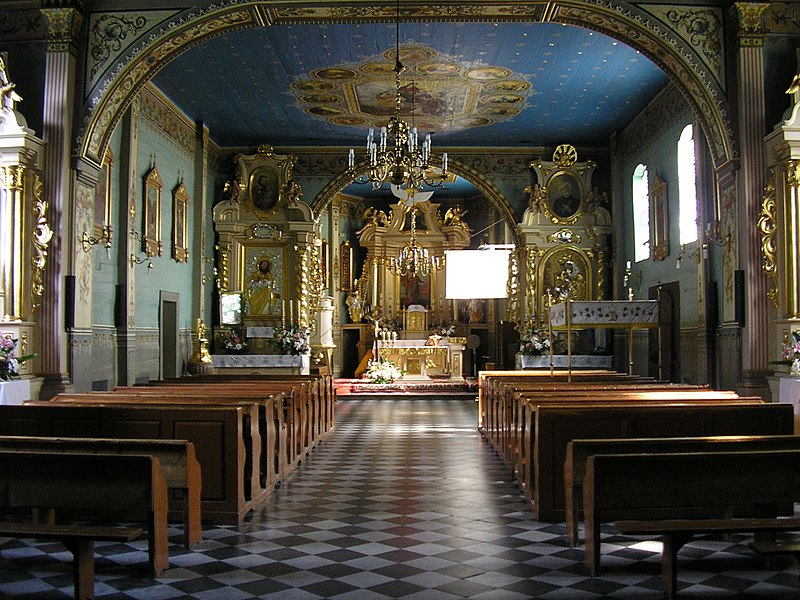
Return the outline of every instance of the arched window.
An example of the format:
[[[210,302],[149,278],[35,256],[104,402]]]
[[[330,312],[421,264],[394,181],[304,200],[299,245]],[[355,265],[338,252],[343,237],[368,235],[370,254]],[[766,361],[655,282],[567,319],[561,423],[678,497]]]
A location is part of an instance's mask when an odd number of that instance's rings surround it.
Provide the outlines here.
[[[689,124],[683,130],[677,146],[678,179],[679,189],[679,231],[680,245],[697,241],[697,205],[696,182],[695,149],[693,135],[693,125]]]
[[[637,262],[648,259],[650,255],[650,214],[649,191],[649,183],[647,165],[639,164],[634,171],[632,179],[632,197],[634,240],[634,261]]]

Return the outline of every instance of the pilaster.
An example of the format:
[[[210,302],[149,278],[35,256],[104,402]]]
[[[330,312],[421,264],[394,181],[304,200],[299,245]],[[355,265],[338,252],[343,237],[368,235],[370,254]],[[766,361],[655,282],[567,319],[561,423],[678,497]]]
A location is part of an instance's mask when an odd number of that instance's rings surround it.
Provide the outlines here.
[[[738,95],[738,124],[741,160],[736,188],[738,193],[738,219],[742,226],[738,228],[738,260],[746,275],[745,326],[742,332],[742,379],[750,381],[768,370],[768,355],[769,309],[767,295],[767,281],[763,270],[760,239],[757,225],[761,209],[761,199],[765,181],[763,135],[766,130],[765,118],[763,45],[766,32],[766,14],[770,3],[762,2],[744,2],[733,5],[738,22],[738,47],[736,67]],[[726,191],[721,189],[719,193],[723,198]]]
[[[50,250],[51,260],[47,261],[44,272],[44,289],[40,319],[42,339],[41,371],[45,379],[41,393],[41,398],[47,398],[65,389],[69,378],[67,354],[68,347],[65,323],[65,277],[75,274],[74,260],[75,254],[74,200],[75,184],[70,166],[71,135],[73,128],[73,109],[75,105],[76,75],[76,42],[82,21],[82,14],[74,8],[51,8],[41,10],[47,23],[47,44],[44,95],[42,136],[45,143],[43,181],[45,198],[51,210],[51,225],[54,232]]]

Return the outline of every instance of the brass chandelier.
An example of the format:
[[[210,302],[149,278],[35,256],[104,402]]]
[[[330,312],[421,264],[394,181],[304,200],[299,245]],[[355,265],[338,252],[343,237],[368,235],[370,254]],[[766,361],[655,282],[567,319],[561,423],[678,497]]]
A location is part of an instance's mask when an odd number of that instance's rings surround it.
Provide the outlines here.
[[[404,277],[408,276],[421,277],[426,277],[431,273],[444,268],[444,258],[432,256],[427,249],[420,246],[417,241],[416,232],[416,217],[417,209],[412,206],[411,211],[411,239],[401,250],[397,258],[390,258],[389,268],[392,272]]]
[[[355,183],[372,183],[372,188],[378,190],[385,181],[401,188],[422,191],[423,184],[433,187],[441,186],[447,174],[447,153],[442,153],[441,166],[441,173],[436,173],[432,170],[431,155],[431,137],[428,133],[420,145],[417,128],[401,118],[400,113],[402,102],[400,76],[406,69],[400,60],[399,41],[399,0],[397,4],[396,33],[396,59],[393,71],[395,75],[395,113],[389,120],[387,126],[381,128],[379,137],[376,142],[374,129],[369,129],[366,141],[366,153],[367,173],[357,177],[355,166],[355,151],[350,149],[348,159],[348,172]],[[414,118],[413,85],[411,114]]]

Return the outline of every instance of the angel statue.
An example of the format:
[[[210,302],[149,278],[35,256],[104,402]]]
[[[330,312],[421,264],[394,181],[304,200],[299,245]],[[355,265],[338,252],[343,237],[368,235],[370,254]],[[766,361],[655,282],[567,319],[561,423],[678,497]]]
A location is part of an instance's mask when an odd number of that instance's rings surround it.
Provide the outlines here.
[[[457,225],[466,226],[466,224],[462,218],[468,211],[464,210],[459,206],[455,206],[448,209],[445,214],[444,219],[444,226]]]
[[[15,91],[16,84],[11,82],[7,74],[5,61],[3,56],[0,54],[0,107],[14,111],[16,102],[22,101],[22,97]]]

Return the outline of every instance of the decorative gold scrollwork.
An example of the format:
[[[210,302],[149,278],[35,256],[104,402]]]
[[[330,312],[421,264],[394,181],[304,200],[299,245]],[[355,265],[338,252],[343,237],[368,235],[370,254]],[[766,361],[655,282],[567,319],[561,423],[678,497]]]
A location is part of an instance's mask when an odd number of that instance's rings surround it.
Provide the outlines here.
[[[53,232],[48,223],[45,215],[47,206],[47,202],[42,197],[42,183],[37,173],[33,173],[32,191],[33,199],[32,209],[33,223],[33,247],[32,266],[33,264],[31,295],[31,312],[33,313],[38,305],[38,297],[42,296],[44,289],[42,275],[46,262],[48,244],[52,238]]]
[[[559,167],[568,168],[577,162],[577,151],[571,144],[562,144],[557,147],[553,154],[553,162]]]
[[[519,258],[516,250],[509,253],[509,261],[508,266],[509,274],[507,286],[508,299],[507,312],[507,317],[509,321],[519,322],[520,313],[519,296]]]
[[[771,281],[767,291],[767,296],[776,308],[779,306],[777,282],[777,215],[775,169],[770,167],[767,182],[765,186],[761,212],[758,222],[757,227],[761,237],[761,249],[764,260],[762,266],[766,275]]]

